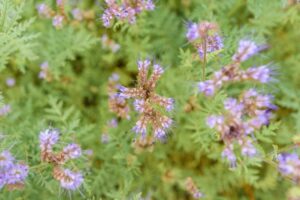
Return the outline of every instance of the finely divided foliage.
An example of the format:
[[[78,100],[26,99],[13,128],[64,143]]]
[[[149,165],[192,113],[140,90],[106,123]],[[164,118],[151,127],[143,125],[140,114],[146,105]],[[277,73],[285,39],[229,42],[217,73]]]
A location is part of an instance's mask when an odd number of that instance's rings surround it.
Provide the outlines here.
[[[19,199],[70,199],[163,200],[204,199],[210,200],[271,199],[282,199],[295,200],[300,199],[300,162],[299,153],[300,135],[299,64],[300,58],[299,33],[300,21],[299,2],[291,0],[229,0],[225,1],[207,0],[112,0],[90,1],[68,0],[0,0],[0,199],[10,200]]]

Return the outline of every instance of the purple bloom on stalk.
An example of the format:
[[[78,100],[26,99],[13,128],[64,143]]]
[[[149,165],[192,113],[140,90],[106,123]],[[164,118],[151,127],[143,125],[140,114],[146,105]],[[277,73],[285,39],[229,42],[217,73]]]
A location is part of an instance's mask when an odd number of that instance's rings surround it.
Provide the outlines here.
[[[6,183],[9,184],[23,183],[23,182],[28,175],[29,167],[27,165],[23,164],[14,164],[13,166],[9,168],[6,174]]]
[[[198,25],[195,23],[190,23],[188,26],[188,30],[186,34],[186,36],[190,43],[191,42],[192,42],[200,37],[200,35],[198,29]]]
[[[248,40],[241,40],[239,43],[238,49],[236,53],[232,58],[235,61],[240,61],[240,62],[244,61],[248,59],[254,55],[259,52],[260,48],[255,44],[255,42]]]
[[[167,100],[167,104],[166,109],[168,112],[172,111],[174,108],[174,104],[175,100],[172,98],[168,98]]]
[[[74,172],[68,169],[65,169],[63,172],[65,177],[60,180],[61,187],[62,187],[68,190],[74,190],[78,189],[83,182],[84,179],[83,178],[82,174],[79,172]]]
[[[250,77],[251,78],[258,81],[262,83],[266,83],[270,81],[271,77],[271,69],[266,66],[261,66],[259,67],[252,67],[248,69],[247,68],[246,75],[247,73]]]
[[[244,106],[241,102],[240,104],[237,99],[231,98],[227,98],[224,102],[224,108],[231,113],[235,115],[242,115],[242,112],[244,108]]]
[[[59,131],[56,129],[47,129],[43,131],[42,130],[39,137],[40,143],[40,147],[42,150],[47,148],[51,148],[52,146],[58,142],[59,136]]]
[[[146,128],[146,124],[142,123],[142,121],[140,120],[138,121],[137,121],[135,126],[134,126],[132,130],[136,133],[138,134],[141,133],[142,137],[145,137],[146,135],[146,131],[147,133]]]
[[[6,168],[11,167],[14,163],[14,158],[9,151],[5,150],[6,151],[1,152],[0,157],[0,168]]]
[[[65,147],[64,147],[63,151],[66,156],[70,159],[74,159],[80,157],[82,153],[80,146],[77,144],[71,143],[73,144],[70,144]]]
[[[134,106],[135,110],[141,113],[145,111],[144,110],[145,104],[144,106],[145,102],[146,101],[137,99],[134,101]]]

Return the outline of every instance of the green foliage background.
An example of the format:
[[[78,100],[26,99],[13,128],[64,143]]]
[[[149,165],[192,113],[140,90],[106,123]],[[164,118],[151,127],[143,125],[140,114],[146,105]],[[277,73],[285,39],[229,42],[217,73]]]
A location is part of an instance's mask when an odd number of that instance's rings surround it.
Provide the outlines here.
[[[277,171],[275,156],[278,151],[288,150],[294,145],[300,132],[300,4],[290,5],[284,0],[158,0],[154,11],[140,14],[135,25],[117,23],[112,29],[105,29],[102,25],[100,17],[103,11],[104,1],[91,0],[75,1],[69,0],[67,11],[71,10],[77,2],[78,7],[84,10],[92,10],[96,15],[95,20],[65,25],[63,29],[57,30],[52,27],[51,21],[37,16],[36,5],[43,1],[27,0],[0,0],[0,87],[2,94],[1,102],[10,104],[13,110],[8,116],[0,117],[0,131],[5,137],[1,141],[0,150],[10,148],[18,160],[23,160],[30,165],[30,174],[26,181],[25,190],[9,192],[3,188],[0,192],[0,199],[92,199],[140,199],[149,195],[152,199],[165,200],[175,200],[192,199],[185,188],[185,178],[191,176],[199,188],[205,195],[204,200],[286,199],[287,192],[299,192],[297,188],[290,189],[293,185],[292,181],[280,177]],[[153,152],[145,151],[137,153],[132,146],[135,136],[131,130],[136,116],[133,112],[130,121],[121,121],[118,128],[109,130],[110,140],[108,144],[101,143],[100,137],[105,125],[114,115],[108,111],[107,78],[114,72],[120,73],[122,84],[129,86],[135,85],[136,61],[142,58],[150,58],[155,60],[166,69],[159,83],[157,91],[161,95],[175,98],[176,106],[172,114],[175,124],[170,132],[166,143],[156,143]],[[250,83],[225,88],[213,98],[209,99],[201,95],[196,95],[195,83],[201,80],[201,64],[194,49],[187,42],[185,35],[187,21],[213,21],[219,23],[224,41],[224,47],[220,56],[210,55],[206,77],[230,61],[240,38],[250,38],[261,43],[267,42],[271,49],[246,62],[244,67],[271,63],[275,71],[275,80],[266,86],[255,85]],[[216,134],[205,125],[205,117],[209,114],[222,112],[223,99],[229,96],[235,96],[244,89],[254,87],[275,95],[275,102],[279,107],[275,118],[270,126],[256,133],[258,140],[256,145],[260,152],[259,157],[248,159],[238,156],[238,166],[236,170],[230,170],[227,163],[220,157],[223,145],[218,139]],[[80,191],[70,193],[62,190],[52,176],[50,167],[40,162],[38,138],[39,132],[50,125],[59,128],[62,132],[62,143],[77,141],[85,149],[92,149],[94,154],[69,164],[83,171],[85,176],[85,182]],[[105,33],[121,45],[120,51],[113,53],[102,48],[100,37]],[[39,66],[43,61],[48,61],[53,78],[50,82],[38,79]],[[190,96],[194,97],[196,108],[193,112],[183,112]],[[10,88],[5,85],[6,77],[15,77],[17,86]],[[54,7],[54,1],[47,0],[46,2]]]

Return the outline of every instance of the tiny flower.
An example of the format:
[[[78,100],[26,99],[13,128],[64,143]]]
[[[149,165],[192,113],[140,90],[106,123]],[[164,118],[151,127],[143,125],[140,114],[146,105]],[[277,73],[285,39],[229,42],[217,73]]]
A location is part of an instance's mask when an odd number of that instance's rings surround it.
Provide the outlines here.
[[[108,122],[108,127],[115,128],[118,126],[118,121],[114,118],[112,119]]]
[[[254,55],[259,52],[260,48],[255,44],[255,42],[248,40],[241,40],[239,43],[238,49],[236,53],[232,58],[235,62],[236,61],[242,62],[246,60]]]
[[[76,8],[72,10],[72,15],[75,20],[82,21],[83,19],[83,15],[81,10],[77,8]]]
[[[223,151],[222,153],[222,157],[226,158],[230,163],[230,165],[233,169],[236,165],[236,157],[232,149],[233,148],[231,145],[230,147],[226,147]]]
[[[64,147],[63,151],[65,156],[66,156],[67,159],[74,159],[80,157],[82,153],[81,150],[80,146],[77,144],[71,143],[73,144],[69,144],[65,147]]]
[[[55,15],[57,16],[54,16],[52,23],[55,28],[59,29],[63,27],[63,23],[64,17],[60,15]]]
[[[215,127],[218,123],[219,124],[223,123],[224,120],[222,116],[217,116],[214,115],[207,117],[206,122],[206,124],[211,128]]]
[[[9,87],[13,87],[15,84],[15,79],[10,77],[6,79],[6,85]]]
[[[199,92],[203,93],[207,96],[212,96],[215,92],[216,87],[215,86],[211,80],[207,80],[209,81],[199,82],[198,86],[199,90]]]
[[[57,7],[58,6],[63,6],[64,1],[63,3],[64,0],[56,0]]]
[[[38,4],[36,8],[37,8],[38,14],[43,17],[50,18],[51,16],[51,11],[49,7],[44,3],[40,3],[42,4]]]
[[[11,167],[14,163],[14,158],[9,151],[6,150],[6,151],[1,152],[0,155],[0,168],[6,168]]]
[[[266,66],[262,66],[260,67],[256,67],[258,68],[253,67],[246,70],[248,71],[244,72],[248,75],[248,77],[254,80],[258,81],[262,83],[266,83],[270,81],[271,76],[271,72],[270,68],[269,68]]]
[[[64,175],[61,179],[60,181],[61,187],[66,189],[69,190],[74,190],[78,189],[83,182],[84,179],[83,178],[82,174],[79,172],[74,172],[68,169],[64,169],[63,173]]]
[[[6,176],[7,176],[6,179],[7,184],[12,184],[23,183],[25,179],[28,175],[29,167],[27,165],[23,164],[14,164],[13,166],[8,169]]]
[[[4,105],[0,108],[0,116],[4,116],[8,114],[10,111],[11,113],[11,106],[8,104]]]
[[[59,138],[59,131],[56,129],[47,129],[45,130],[40,132],[39,141],[40,139],[40,148],[43,150],[47,149],[51,149],[53,145],[57,143]]]
[[[188,30],[186,35],[187,39],[191,42],[199,38],[200,36],[198,30],[198,25],[196,23],[192,23],[188,25]]]
[[[251,157],[255,155],[256,155],[257,152],[256,149],[253,144],[252,144],[250,140],[245,141],[247,142],[243,142],[240,144],[242,147],[242,155],[248,156]]]

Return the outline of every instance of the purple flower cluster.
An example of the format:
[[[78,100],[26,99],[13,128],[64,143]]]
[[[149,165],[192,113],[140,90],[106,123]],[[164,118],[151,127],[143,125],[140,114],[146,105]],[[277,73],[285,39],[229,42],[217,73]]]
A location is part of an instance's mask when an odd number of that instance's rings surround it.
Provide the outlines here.
[[[29,169],[28,165],[21,163],[16,163],[14,158],[9,151],[4,151],[0,153],[0,189],[5,186],[6,186],[13,189],[15,188],[19,188],[24,186],[24,182],[26,178],[28,175]]]
[[[235,141],[241,148],[241,153],[242,155],[251,157],[255,155],[257,151],[252,143],[253,138],[253,134],[255,130],[259,130],[263,126],[269,124],[269,121],[272,116],[271,111],[275,110],[276,106],[272,102],[272,96],[259,94],[256,90],[250,89],[242,94],[239,99],[229,98],[224,101],[224,105],[225,113],[222,115],[213,115],[208,117],[206,121],[207,125],[211,128],[215,128],[219,134],[225,145],[225,148],[222,153],[222,156],[226,158],[230,162],[232,166],[235,166],[236,161],[236,157],[233,151]],[[252,139],[247,136],[251,135]]]
[[[114,73],[109,79],[108,84],[108,90],[109,100],[108,102],[110,111],[114,113],[119,117],[123,119],[130,119],[130,114],[129,116],[130,109],[125,98],[120,95],[119,92],[120,87],[121,87],[119,83],[119,75]]]
[[[142,138],[146,138],[147,128],[149,124],[154,132],[154,137],[157,139],[164,139],[166,136],[166,130],[169,129],[172,123],[172,119],[163,114],[154,107],[160,106],[169,112],[173,109],[174,105],[174,99],[170,98],[163,97],[155,93],[155,89],[157,82],[164,71],[162,67],[158,64],[154,64],[152,74],[149,78],[148,76],[151,64],[151,61],[147,60],[142,61],[138,61],[138,82],[136,88],[132,88],[120,87],[121,97],[126,98],[126,99],[131,98],[135,99],[134,104],[134,108],[139,114],[139,118],[132,130],[138,134],[141,134]]]
[[[154,10],[155,6],[152,0],[122,0],[121,4],[117,3],[116,0],[105,0],[106,4],[107,4],[107,8],[104,12],[102,16],[102,20],[105,27],[107,27],[111,26],[113,20],[116,19],[122,21],[127,21],[131,24],[135,23],[136,19],[136,15],[146,10]]]
[[[63,169],[62,167],[68,160],[79,158],[82,154],[81,148],[78,144],[72,143],[65,146],[61,152],[57,153],[53,152],[53,146],[58,142],[59,138],[59,130],[50,128],[40,132],[39,141],[40,139],[41,158],[43,162],[47,162],[53,164],[54,168],[53,171],[53,175],[56,180],[60,181],[61,187],[66,189],[73,190],[77,189],[81,184],[83,182],[83,178],[82,174],[78,172],[74,172],[68,169]]]
[[[11,110],[11,106],[8,104],[6,104],[1,107],[0,108],[0,117],[3,116],[7,115]]]
[[[288,154],[290,153],[282,153],[284,154],[279,154],[277,160],[278,158],[278,168],[280,172],[283,176],[287,176],[291,178],[298,183],[299,183],[300,179],[300,160],[298,155],[294,153]]]
[[[40,79],[44,79],[46,80],[49,75],[48,69],[49,67],[49,65],[47,61],[43,62],[41,65],[40,63],[40,67],[41,71],[40,71],[38,76]]]
[[[210,80],[203,81],[198,83],[199,92],[207,96],[213,96],[217,90],[221,88],[224,84],[232,82],[238,82],[250,80],[255,81],[262,83],[268,83],[271,79],[272,70],[270,69],[268,65],[264,65],[259,67],[251,67],[245,70],[240,69],[240,65],[242,61],[244,61],[259,52],[261,48],[256,46],[254,42],[250,41],[244,41],[246,40],[240,42],[240,45],[236,53],[233,57],[233,63],[230,64],[224,67],[220,70],[215,72]]]
[[[197,23],[199,24],[193,23],[189,24],[186,36],[190,43],[191,43],[197,48],[200,58],[203,59],[205,54],[211,53],[222,49],[223,47],[223,43],[222,39],[218,33],[218,28],[217,24],[204,21],[206,22]]]

